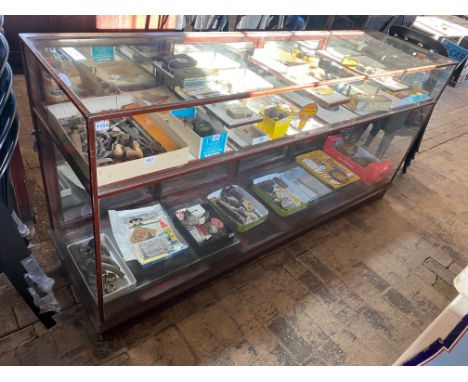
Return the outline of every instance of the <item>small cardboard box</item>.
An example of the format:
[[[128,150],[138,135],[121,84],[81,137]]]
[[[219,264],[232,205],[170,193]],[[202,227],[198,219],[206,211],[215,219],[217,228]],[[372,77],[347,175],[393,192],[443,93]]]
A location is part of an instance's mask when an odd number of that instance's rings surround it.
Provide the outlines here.
[[[223,126],[220,122],[213,118],[208,117],[208,115],[199,108],[192,107],[188,108],[174,110],[169,113],[168,119],[169,127],[173,129],[190,147],[190,151],[196,158],[201,159],[215,155],[224,153],[226,150],[226,146],[229,132],[224,130]],[[208,136],[202,137],[185,125],[181,118],[184,117],[193,117],[197,115],[201,116],[204,119],[209,120],[212,125],[218,133]]]
[[[167,151],[163,153],[138,159],[97,167],[97,172],[98,186],[102,186],[127,179],[186,164],[189,159],[189,148],[186,142],[171,129],[167,125],[156,113],[152,113],[151,116],[161,129],[178,145],[178,149]],[[134,97],[130,94],[125,94],[121,95],[91,98],[83,100],[85,105],[91,112],[96,112],[107,109],[119,109],[126,105],[134,102]],[[57,128],[62,129],[57,119],[69,117],[80,113],[71,102],[52,105],[47,107],[49,122]],[[64,142],[63,145],[74,145],[71,141]],[[142,132],[147,132],[143,128]]]
[[[263,109],[259,112],[263,119],[261,122],[257,123],[257,127],[270,136],[270,138],[275,139],[283,136],[287,133],[291,120],[293,112],[288,112],[288,116],[279,120],[276,120],[264,114],[266,109]],[[281,108],[281,106],[277,106],[277,108]]]

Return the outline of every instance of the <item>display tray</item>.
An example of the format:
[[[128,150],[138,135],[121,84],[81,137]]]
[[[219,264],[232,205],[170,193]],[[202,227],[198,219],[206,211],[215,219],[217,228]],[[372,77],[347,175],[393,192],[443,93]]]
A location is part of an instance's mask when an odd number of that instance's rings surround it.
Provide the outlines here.
[[[75,50],[85,58],[77,60],[75,64],[80,74],[82,85],[93,89],[92,94],[99,95],[103,95],[107,92],[112,92],[128,91],[143,88],[149,88],[155,86],[155,80],[152,75],[119,52],[115,50],[111,57],[106,57],[105,60],[99,61],[86,48],[70,48]]]
[[[137,260],[141,266],[146,267],[152,266],[156,264],[160,261],[178,255],[189,248],[178,232],[161,204],[157,203],[149,206],[134,209],[115,211],[117,210],[109,210],[108,214],[113,236],[121,252],[125,261]]]
[[[209,69],[214,70],[236,69],[240,67],[240,63],[229,58],[221,53],[213,51],[200,51],[196,52],[192,51],[187,51],[187,55],[193,58],[197,62],[197,67]]]
[[[140,91],[134,93],[134,101],[141,106],[146,106],[159,105],[167,103],[173,103],[179,101],[179,97],[177,97],[176,93],[171,90],[165,86],[159,86],[157,87]],[[163,111],[162,114],[167,114],[168,112]]]
[[[189,161],[189,147],[185,141],[176,133],[167,127],[166,123],[159,121],[158,127],[177,145],[165,148],[165,151],[155,155],[150,155],[139,159],[135,159],[124,161],[116,161],[115,163],[99,166],[97,168],[98,185],[101,186],[138,176],[185,164]],[[134,103],[134,94],[124,94],[126,95],[89,98],[84,101],[85,105],[90,109],[97,112],[115,107],[117,105],[119,109]],[[64,130],[61,121],[76,116],[80,118],[75,107],[70,102],[52,105],[47,106],[48,123],[55,129]],[[147,131],[137,124],[135,125],[139,132],[150,142],[155,145],[161,145]],[[64,135],[70,140],[64,144],[74,146],[79,153],[83,156],[83,160],[86,161],[85,155],[73,141],[69,134]],[[100,121],[106,130],[112,126],[110,120]]]
[[[243,102],[237,101],[229,101],[222,103],[205,105],[204,107],[208,110],[221,121],[229,128],[233,128],[261,121],[262,119],[258,114],[246,106]]]
[[[334,107],[345,104],[350,101],[350,98],[334,90],[330,87],[326,86],[317,87],[306,89],[320,105],[330,108],[330,107]]]
[[[335,189],[339,189],[355,182],[359,181],[359,177],[346,167],[338,162],[321,150],[315,150],[315,151],[301,155],[296,157],[296,161],[303,167],[313,175],[329,186]]]
[[[332,189],[328,187],[316,178],[310,174],[303,168],[297,165],[295,165],[283,172],[279,172],[279,176],[294,186],[298,190],[302,192],[308,199],[309,203],[314,202],[333,191]]]
[[[253,55],[250,59],[254,62],[258,62],[274,71],[282,74],[286,76],[299,76],[307,74],[310,68],[309,64],[303,60],[296,57],[288,53],[283,51],[281,57],[275,55],[263,48],[256,48]],[[282,53],[278,51],[275,54]]]
[[[275,76],[292,84],[301,84],[312,83],[319,80],[308,72],[310,68],[308,63],[294,66],[289,66],[284,64],[267,56],[261,56],[251,57],[250,60],[254,63],[261,66],[266,66],[271,72]],[[318,104],[324,107],[329,108],[337,106],[349,102],[349,97],[342,94],[327,86],[322,86],[318,87],[305,89]]]
[[[350,102],[344,106],[358,115],[364,116],[376,113],[382,113],[387,112],[391,109],[392,105],[392,100],[388,97],[382,94],[375,95],[371,95],[364,93],[359,92],[350,96]]]
[[[268,216],[268,210],[243,188],[237,185],[230,185],[210,193],[207,198],[216,211],[227,220],[231,222],[238,232],[244,232],[260,224],[266,220]]]
[[[215,253],[228,247],[240,243],[235,237],[235,234],[229,223],[218,214],[211,205],[199,199],[167,209],[172,220],[178,229],[196,252],[206,255],[210,252]]]
[[[300,210],[306,208],[309,200],[308,196],[305,195],[284,177],[281,177],[279,173],[273,173],[253,179],[252,189],[260,198],[280,216],[288,216],[295,213]]]
[[[376,157],[360,146],[352,145],[350,152],[345,154],[344,152],[340,151],[340,145],[343,139],[340,135],[335,135],[333,136],[328,136],[323,149],[327,154],[346,166],[359,176],[364,183],[368,185],[376,184],[384,181],[392,175],[395,166],[391,160],[381,160]]]
[[[425,101],[430,98],[430,94],[426,91],[422,89],[413,87],[405,90],[397,91],[383,90],[382,93],[389,98],[392,102],[392,108],[396,108],[410,104]]]
[[[385,72],[389,69],[384,64],[368,56],[363,55],[359,55],[357,51],[345,49],[340,47],[339,51],[335,49],[320,50],[318,54],[331,59],[350,70],[362,75],[375,74],[382,73],[382,78],[373,78],[372,80],[389,90],[394,91],[398,91],[407,89],[410,87],[402,82],[393,79],[391,76],[385,76]],[[344,62],[345,58],[350,63],[354,63],[348,65]]]
[[[263,143],[270,140],[269,136],[259,129],[254,125],[244,125],[231,130],[230,139],[234,140],[237,144],[241,147]]]
[[[101,234],[101,253],[103,276],[104,302],[108,302],[124,294],[129,290],[135,287],[136,280],[119,253],[111,242],[106,234]],[[82,278],[93,298],[97,301],[97,293],[95,275],[96,270],[94,256],[94,246],[90,251],[86,251],[86,247],[90,241],[95,241],[91,236],[74,242],[66,247],[75,267]],[[115,281],[110,281],[114,279],[115,277]]]

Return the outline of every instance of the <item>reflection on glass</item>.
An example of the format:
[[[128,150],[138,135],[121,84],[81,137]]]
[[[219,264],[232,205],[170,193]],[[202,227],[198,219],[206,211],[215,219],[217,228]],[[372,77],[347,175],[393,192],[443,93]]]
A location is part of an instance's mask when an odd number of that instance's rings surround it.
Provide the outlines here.
[[[314,82],[341,79],[359,75],[382,75],[374,81],[391,91],[419,91],[421,87],[424,91],[433,92],[438,70],[406,74],[402,76],[386,75],[389,71],[446,63],[438,56],[424,51],[389,36],[358,32],[342,35],[325,33],[301,37],[292,35],[288,38],[276,41],[274,36],[265,38],[249,37],[253,41],[220,43],[202,42],[187,42],[178,36],[171,36],[167,40],[157,36],[145,39],[117,37],[112,40],[97,38],[92,45],[86,40],[36,41],[39,50],[67,86],[82,100],[91,97],[117,95],[121,98],[128,98],[136,94],[144,97],[144,105],[155,105],[176,102],[184,99],[205,98],[276,88],[292,85],[310,84]],[[347,102],[346,88],[342,85],[331,84],[308,90],[322,106],[329,107]],[[43,87],[48,88],[50,101],[61,102],[65,100],[59,88],[45,74]],[[99,109],[85,103],[91,112],[120,109],[125,104],[115,99]],[[421,86],[429,81],[428,86]]]
[[[51,145],[51,152],[47,153],[55,158],[55,167],[46,176],[51,188],[55,189],[57,193],[49,195],[49,200],[55,200],[57,208],[51,210],[54,227],[52,234],[53,241],[58,249],[57,252],[60,256],[68,271],[72,274],[77,293],[84,302],[94,314],[94,319],[97,319],[98,310],[97,305],[98,298],[96,278],[95,248],[93,231],[91,201],[90,196],[69,163],[65,160],[55,145]]]

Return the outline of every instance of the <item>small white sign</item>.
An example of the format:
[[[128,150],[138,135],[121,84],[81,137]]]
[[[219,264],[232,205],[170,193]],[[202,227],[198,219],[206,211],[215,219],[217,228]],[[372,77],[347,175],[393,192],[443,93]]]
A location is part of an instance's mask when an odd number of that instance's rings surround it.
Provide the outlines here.
[[[62,72],[58,74],[59,78],[64,82],[66,86],[71,87],[72,87],[72,83],[67,74],[66,74]]]
[[[155,160],[155,156],[152,156],[144,158],[144,163],[147,164],[153,163]]]
[[[103,131],[108,130],[110,125],[109,124],[109,120],[100,120],[95,123],[95,127],[96,131]]]

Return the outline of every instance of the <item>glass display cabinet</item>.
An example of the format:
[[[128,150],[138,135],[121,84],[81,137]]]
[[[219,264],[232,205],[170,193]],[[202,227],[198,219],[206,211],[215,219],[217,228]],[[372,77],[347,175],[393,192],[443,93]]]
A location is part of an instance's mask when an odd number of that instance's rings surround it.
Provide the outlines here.
[[[46,34],[21,34],[28,88],[50,218],[52,240],[75,288],[87,309],[98,331],[103,332],[144,311],[232,269],[356,205],[384,195],[449,79],[455,63],[383,34],[354,31],[331,32]]]

